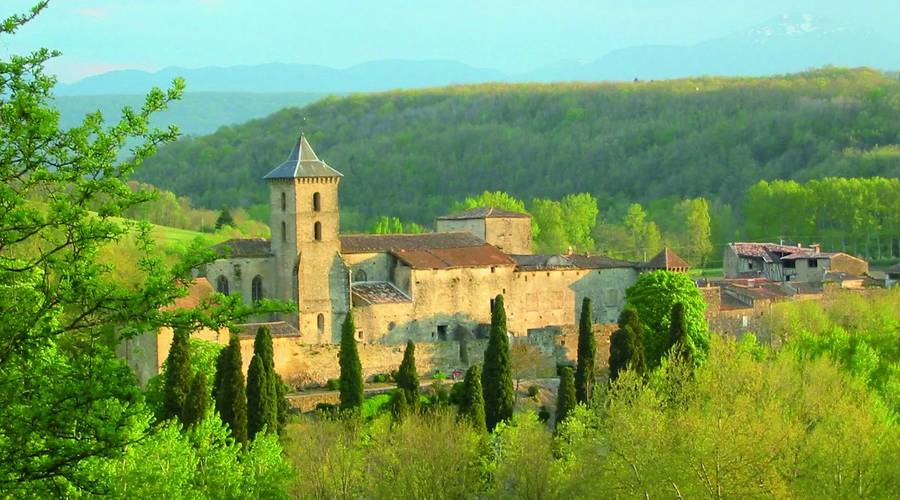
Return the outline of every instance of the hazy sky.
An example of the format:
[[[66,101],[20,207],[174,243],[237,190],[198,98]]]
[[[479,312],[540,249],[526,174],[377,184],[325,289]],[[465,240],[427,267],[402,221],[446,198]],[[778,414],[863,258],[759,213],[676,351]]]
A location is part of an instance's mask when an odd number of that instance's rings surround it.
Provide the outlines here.
[[[304,63],[341,67],[378,59],[445,59],[512,72],[521,72],[563,59],[593,60],[616,48],[650,44],[690,44],[750,28],[785,12],[815,14],[840,23],[866,26],[893,41],[900,42],[900,0],[613,0],[451,0],[380,0],[376,1],[348,0],[55,0],[45,13],[13,38],[0,39],[0,51],[7,53],[43,46],[60,49],[65,53],[52,67],[64,81],[119,68],[157,69],[168,66],[224,66],[273,62]],[[0,14],[5,16],[28,7],[32,2],[25,0],[2,0]]]

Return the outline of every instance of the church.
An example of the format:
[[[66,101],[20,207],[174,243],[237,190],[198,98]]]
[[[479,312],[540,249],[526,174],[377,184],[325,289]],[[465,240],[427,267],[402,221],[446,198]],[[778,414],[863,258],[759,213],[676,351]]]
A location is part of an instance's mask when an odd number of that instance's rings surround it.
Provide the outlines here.
[[[207,265],[205,275],[212,287],[222,294],[239,294],[247,302],[271,297],[296,304],[296,311],[259,319],[281,335],[295,337],[297,342],[308,344],[332,344],[340,341],[341,327],[349,311],[353,312],[357,341],[371,343],[404,343],[409,339],[422,342],[486,337],[494,298],[503,294],[510,335],[525,336],[536,330],[576,323],[584,297],[591,298],[594,323],[615,323],[625,303],[625,291],[645,269],[687,270],[687,263],[667,249],[646,263],[634,263],[591,254],[536,255],[532,253],[530,215],[485,206],[437,218],[435,232],[419,234],[340,234],[339,187],[344,175],[317,156],[307,139],[301,135],[285,161],[264,176],[269,191],[271,239],[233,239],[216,246],[223,257]]]

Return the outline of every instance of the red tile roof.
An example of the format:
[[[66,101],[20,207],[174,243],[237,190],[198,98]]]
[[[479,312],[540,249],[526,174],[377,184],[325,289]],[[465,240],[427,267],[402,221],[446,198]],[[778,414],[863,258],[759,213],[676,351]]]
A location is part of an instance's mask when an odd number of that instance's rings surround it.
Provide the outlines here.
[[[400,250],[420,250],[442,248],[452,248],[477,247],[486,244],[483,240],[467,232],[443,232],[439,233],[405,234],[387,234],[383,235],[367,234],[341,235],[340,239],[343,253],[349,254],[358,253],[371,253],[388,252]]]
[[[524,213],[504,210],[493,207],[477,207],[462,212],[440,216],[437,220],[462,220],[471,219],[494,218],[530,218],[530,215]]]
[[[673,251],[666,247],[650,260],[641,267],[646,269],[667,270],[674,270],[689,269],[690,265]]]
[[[516,263],[508,256],[492,245],[484,244],[475,247],[396,250],[390,253],[414,269],[437,269],[467,267],[506,266],[512,266]]]

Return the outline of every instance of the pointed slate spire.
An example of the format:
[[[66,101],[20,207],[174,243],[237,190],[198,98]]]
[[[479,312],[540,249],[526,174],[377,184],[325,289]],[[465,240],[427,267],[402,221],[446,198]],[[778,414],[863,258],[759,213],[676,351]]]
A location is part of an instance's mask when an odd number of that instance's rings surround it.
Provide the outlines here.
[[[263,177],[266,179],[312,178],[342,177],[341,173],[327,165],[324,161],[320,160],[305,137],[302,133],[287,159]]]

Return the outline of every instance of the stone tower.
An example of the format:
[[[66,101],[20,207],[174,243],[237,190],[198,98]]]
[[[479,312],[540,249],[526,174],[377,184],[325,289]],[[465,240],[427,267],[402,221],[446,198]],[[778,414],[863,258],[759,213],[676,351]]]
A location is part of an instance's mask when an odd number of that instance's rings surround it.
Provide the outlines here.
[[[287,159],[264,177],[269,185],[271,210],[271,246],[276,262],[276,294],[279,299],[297,304],[297,313],[287,313],[283,319],[297,326],[304,341],[312,343],[328,343],[339,339],[341,326],[349,308],[349,273],[340,255],[338,186],[342,174],[319,159],[304,136],[301,136]]]

